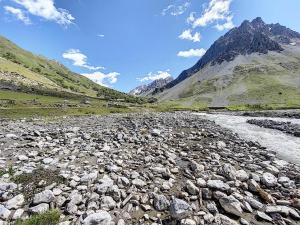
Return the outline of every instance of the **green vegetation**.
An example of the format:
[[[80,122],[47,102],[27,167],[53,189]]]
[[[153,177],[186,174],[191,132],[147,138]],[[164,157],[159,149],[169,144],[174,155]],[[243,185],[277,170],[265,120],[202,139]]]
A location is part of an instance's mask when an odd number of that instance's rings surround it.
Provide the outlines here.
[[[95,98],[90,98],[78,97],[78,96],[66,98],[50,96],[46,96],[34,94],[30,94],[18,92],[8,91],[0,91],[0,118],[15,118],[48,117],[52,117],[70,115],[76,116],[79,115],[107,114],[114,113],[127,113],[136,111],[140,109],[141,105],[123,102],[114,101],[108,102],[108,101]],[[87,100],[87,104],[85,103]]]
[[[40,169],[37,169],[31,173],[21,174],[13,177],[11,180],[17,184],[22,184],[22,189],[21,191],[24,195],[26,200],[30,202],[34,195],[34,194],[38,193],[44,189],[39,184],[42,179],[44,182],[44,187],[50,185],[54,183],[60,184],[65,182],[65,180],[60,176],[58,171],[48,170],[42,168],[38,168]]]
[[[29,93],[33,93],[42,95],[46,95],[63,97],[62,95],[58,95],[57,92],[63,92],[65,96],[68,93],[73,96],[75,94],[81,96],[97,97],[106,100],[114,100],[121,99],[126,102],[142,104],[146,100],[101,86],[95,83],[89,79],[81,75],[72,72],[58,62],[53,60],[49,60],[41,56],[38,56],[22,49],[7,39],[0,36],[0,78],[1,82],[6,81],[10,81],[12,86],[17,86],[19,91]],[[1,77],[1,73],[6,75]]]
[[[24,221],[19,220],[12,225],[56,225],[59,223],[60,217],[60,213],[58,210],[54,209],[54,210],[49,211],[39,215],[35,215]]]

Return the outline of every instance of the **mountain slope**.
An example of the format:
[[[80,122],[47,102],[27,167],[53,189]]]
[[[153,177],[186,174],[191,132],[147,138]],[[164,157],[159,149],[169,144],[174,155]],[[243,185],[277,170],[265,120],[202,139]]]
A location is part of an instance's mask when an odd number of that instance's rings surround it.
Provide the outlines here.
[[[27,51],[22,49],[7,39],[0,36],[0,89],[7,89],[30,92],[31,91],[53,95],[61,95],[62,93],[81,96],[97,97],[96,96],[108,99],[116,98],[129,99],[133,98],[128,95],[99,85],[84,76],[74,73],[58,62],[53,60],[49,60],[44,57],[35,55]]]
[[[163,87],[172,81],[173,81],[173,79],[172,77],[168,77],[164,79],[159,79],[155,80],[149,84],[147,85],[142,85],[137,87],[129,92],[129,94],[136,96],[144,96],[151,95],[155,90]]]
[[[251,22],[247,21],[243,22],[241,26],[233,29],[215,42],[203,57],[191,68],[180,74],[178,78],[164,87],[162,92],[156,92],[157,96],[162,100],[179,99],[186,104],[192,104],[196,102],[204,102],[208,105],[213,106],[223,106],[245,104],[261,104],[300,105],[300,34],[285,27],[278,24],[273,24],[269,25],[264,23],[260,17]]]

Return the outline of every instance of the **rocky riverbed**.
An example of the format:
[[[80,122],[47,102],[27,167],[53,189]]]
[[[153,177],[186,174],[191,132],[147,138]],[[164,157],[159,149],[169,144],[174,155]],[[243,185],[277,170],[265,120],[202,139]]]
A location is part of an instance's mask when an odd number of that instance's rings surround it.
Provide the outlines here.
[[[70,117],[53,121],[38,120],[0,121],[0,225],[11,224],[17,219],[25,219],[35,214],[39,214],[55,207],[61,211],[61,225],[80,224],[86,225],[161,224],[180,224],[184,225],[209,224],[227,225],[268,224],[299,224],[300,216],[300,168],[294,164],[278,159],[275,152],[269,151],[258,144],[241,139],[230,131],[217,125],[213,122],[188,113],[163,113],[159,114],[142,114],[78,117]]]
[[[284,122],[269,120],[264,120],[250,119],[252,120],[247,120],[247,123],[256,125],[262,127],[272,129],[279,130],[297,137],[300,137],[300,124],[293,124],[290,122]]]

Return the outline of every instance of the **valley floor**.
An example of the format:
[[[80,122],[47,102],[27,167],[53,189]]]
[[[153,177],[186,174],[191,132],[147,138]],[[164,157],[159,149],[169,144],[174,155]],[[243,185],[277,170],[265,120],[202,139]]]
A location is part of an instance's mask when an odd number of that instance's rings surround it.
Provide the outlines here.
[[[0,120],[0,224],[12,223],[19,218],[23,219],[35,214],[42,214],[51,209],[58,209],[61,214],[60,218],[56,217],[51,221],[60,221],[60,225],[77,224],[89,225],[96,224],[108,225],[113,224],[180,224],[184,225],[209,224],[228,225],[245,224],[299,224],[300,216],[300,169],[298,165],[279,159],[274,151],[269,150],[255,142],[241,138],[228,129],[222,127],[205,117],[189,113],[148,113],[101,116],[67,117],[55,121],[47,120]]]

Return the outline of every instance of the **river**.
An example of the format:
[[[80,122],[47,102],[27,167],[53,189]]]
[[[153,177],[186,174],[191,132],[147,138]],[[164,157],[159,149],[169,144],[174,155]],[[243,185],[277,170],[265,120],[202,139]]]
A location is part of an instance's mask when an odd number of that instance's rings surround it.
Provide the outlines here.
[[[253,117],[248,117],[231,115],[219,114],[197,113],[196,114],[204,118],[215,122],[215,123],[236,133],[242,138],[248,140],[255,141],[259,143],[263,146],[270,150],[276,151],[279,158],[296,164],[300,166],[300,138],[282,132],[277,130],[262,128],[258,126],[249,124],[246,121],[249,119],[269,119],[279,121],[287,122],[291,122],[296,124],[300,124],[300,119],[277,118]]]

